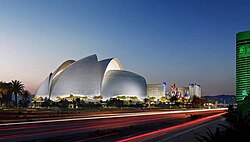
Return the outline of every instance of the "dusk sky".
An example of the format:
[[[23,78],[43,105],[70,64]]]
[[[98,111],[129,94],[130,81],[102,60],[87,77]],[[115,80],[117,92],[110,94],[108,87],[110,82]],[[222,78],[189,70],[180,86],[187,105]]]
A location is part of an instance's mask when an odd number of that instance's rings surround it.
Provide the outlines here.
[[[62,63],[66,60],[71,59],[78,60],[82,58],[93,54],[97,54],[99,60],[112,57],[119,58],[125,69],[141,75],[145,77],[147,83],[161,83],[166,80],[169,89],[174,82],[177,86],[186,86],[190,83],[196,83],[201,85],[202,89],[202,95],[235,94],[235,37],[237,32],[241,31],[250,30],[250,13],[249,9],[250,1],[232,0],[64,0],[0,0],[0,80],[8,82],[14,79],[20,80],[30,92],[34,93],[41,82]]]

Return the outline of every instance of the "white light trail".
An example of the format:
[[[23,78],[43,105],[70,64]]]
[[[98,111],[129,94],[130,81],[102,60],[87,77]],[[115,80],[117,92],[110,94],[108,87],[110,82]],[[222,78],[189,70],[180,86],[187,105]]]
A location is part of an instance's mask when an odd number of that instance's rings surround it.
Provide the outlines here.
[[[8,123],[0,124],[0,126],[7,126],[16,125],[33,124],[45,123],[58,122],[76,121],[79,120],[89,120],[102,119],[113,118],[130,117],[138,116],[153,115],[170,114],[186,113],[195,112],[215,111],[218,110],[227,110],[227,108],[220,108],[216,109],[209,109],[191,110],[186,110],[174,111],[156,112],[145,112],[127,113],[122,113],[114,115],[115,114],[104,114],[104,116],[89,117],[77,118],[62,119],[56,120],[46,120],[38,121],[26,122],[22,122]]]

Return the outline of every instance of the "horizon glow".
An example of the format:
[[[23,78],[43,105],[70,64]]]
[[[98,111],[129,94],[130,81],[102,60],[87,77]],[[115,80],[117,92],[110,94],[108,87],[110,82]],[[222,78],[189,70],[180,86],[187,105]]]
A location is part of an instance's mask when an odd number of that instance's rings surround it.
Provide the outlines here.
[[[144,76],[148,83],[161,83],[165,80],[167,84],[166,89],[169,90],[170,86],[175,83],[178,86],[188,86],[189,83],[195,82],[201,85],[203,96],[208,95],[215,95],[226,94],[235,95],[235,37],[237,32],[250,29],[250,25],[247,21],[250,17],[248,10],[249,1],[201,1],[193,0],[187,1],[183,0],[171,1],[157,0],[159,1],[147,0],[140,0],[136,1],[130,0],[125,1],[119,0],[84,0],[86,1],[74,0],[70,1],[64,0],[59,1],[43,0],[32,1],[28,0],[14,0],[10,1],[6,0],[0,1],[0,16],[1,20],[0,27],[0,63],[1,67],[0,72],[0,80],[7,82],[17,79],[23,82],[26,89],[34,93],[41,82],[62,63],[69,59],[78,60],[82,58],[93,54],[97,54],[100,60],[111,57],[117,57],[125,67],[123,68]]]

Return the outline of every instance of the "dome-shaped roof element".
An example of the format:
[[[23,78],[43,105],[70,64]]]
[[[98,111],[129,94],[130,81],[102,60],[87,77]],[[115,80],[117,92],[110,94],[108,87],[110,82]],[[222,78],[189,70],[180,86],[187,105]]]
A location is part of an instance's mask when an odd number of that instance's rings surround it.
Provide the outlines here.
[[[59,76],[60,73],[70,65],[76,61],[73,60],[68,60],[66,61],[59,66],[53,73],[50,73],[48,77],[41,83],[36,92],[36,94],[37,96],[45,98],[45,97],[49,98],[49,96],[51,89],[52,84],[55,84],[56,80],[55,78]]]
[[[62,96],[72,94],[77,94],[89,96],[100,95],[100,89],[101,83],[100,85],[101,79],[100,66],[97,60],[97,56],[96,55],[92,55],[85,58],[79,60],[74,63],[64,70],[58,78],[56,83],[54,85],[51,93],[51,97],[52,99],[57,97],[58,96]]]
[[[45,98],[45,97],[49,98],[49,88],[50,78],[51,76],[50,75],[47,77],[46,78],[39,86],[36,92],[36,97],[40,97]]]
[[[122,64],[120,63],[119,59],[115,58],[109,58],[111,59],[107,59],[100,61],[100,63],[102,67],[102,74],[104,75],[110,70],[122,70],[123,68]]]
[[[134,73],[127,71],[115,70],[111,70],[107,72],[107,73],[104,77],[101,93],[105,99],[110,98],[116,96],[122,95],[127,96],[137,96],[139,100],[140,99],[145,98],[147,93],[146,91],[147,89],[146,80],[141,76]]]
[[[71,93],[75,96],[87,96],[90,98],[97,96],[102,95],[104,99],[120,95],[131,96],[135,96],[139,99],[146,97],[147,88],[145,79],[143,77],[131,72],[124,71],[122,66],[120,62],[117,58],[112,58],[103,60],[98,62],[96,55],[92,55],[85,58],[81,59],[77,61],[71,60],[66,61],[61,65],[43,81],[37,90],[36,97],[47,97],[54,100],[58,97],[68,97]]]

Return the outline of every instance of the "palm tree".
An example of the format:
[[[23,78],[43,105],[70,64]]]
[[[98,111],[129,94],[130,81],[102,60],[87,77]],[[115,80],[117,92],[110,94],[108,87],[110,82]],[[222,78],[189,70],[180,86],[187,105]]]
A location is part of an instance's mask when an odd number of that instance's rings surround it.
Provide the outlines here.
[[[28,100],[31,94],[28,90],[24,90],[21,95],[22,95],[23,98],[26,102]]]
[[[15,97],[16,109],[18,106],[17,95],[20,94],[18,95],[22,94],[22,92],[24,88],[24,86],[21,81],[16,80],[12,80],[11,83],[11,92],[14,93]]]
[[[22,95],[21,93],[23,100],[21,102],[21,106],[25,108],[28,107],[28,106],[30,102],[29,98],[30,98],[31,93],[27,90],[23,90]]]
[[[5,95],[9,95],[11,91],[11,83],[8,83],[0,81],[0,93],[1,97],[0,95],[1,101],[1,106],[2,104],[3,96]]]
[[[0,93],[1,97],[0,95],[1,101],[1,107],[2,105],[2,99],[4,94],[5,96],[8,92],[8,89],[6,83],[1,81],[0,84]]]

